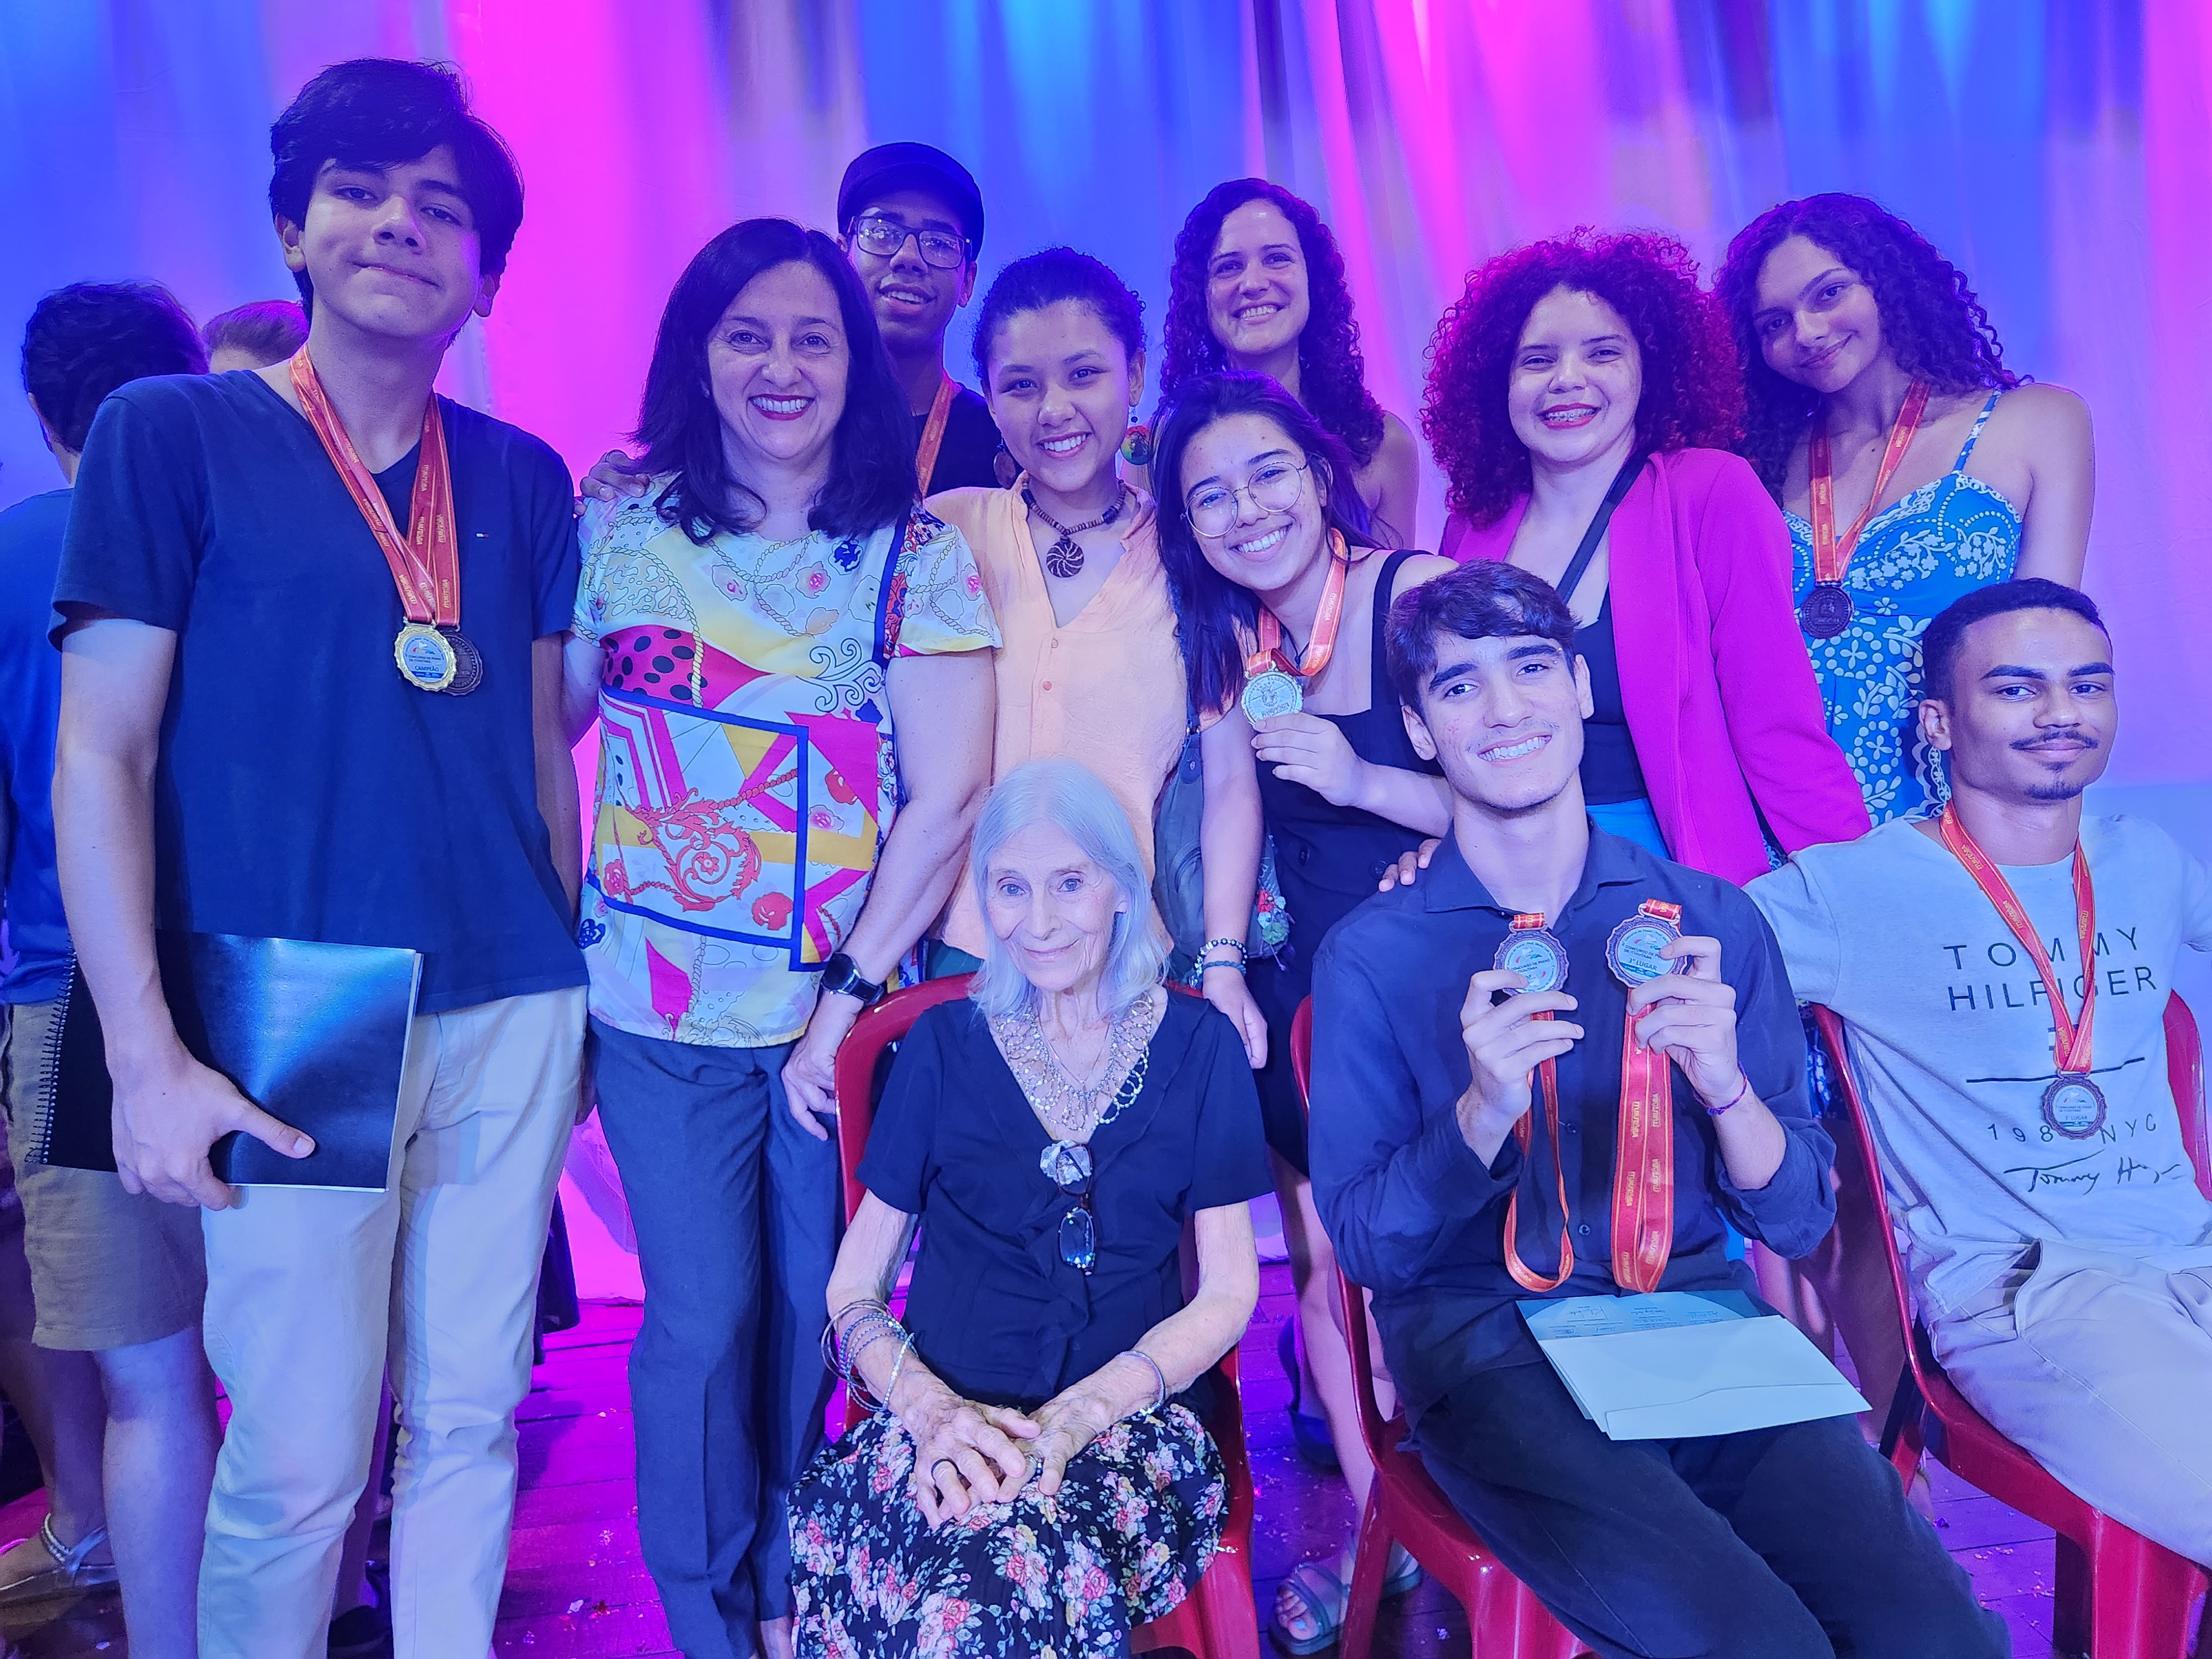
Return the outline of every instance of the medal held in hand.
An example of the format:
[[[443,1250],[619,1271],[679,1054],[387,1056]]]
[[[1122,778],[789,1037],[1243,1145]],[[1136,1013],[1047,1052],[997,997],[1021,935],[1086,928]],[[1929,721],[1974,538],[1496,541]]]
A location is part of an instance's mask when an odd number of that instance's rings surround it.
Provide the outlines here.
[[[380,489],[338,420],[304,347],[290,359],[290,379],[308,420],[382,550],[399,594],[406,620],[393,641],[394,661],[402,677],[420,690],[465,696],[481,684],[484,671],[481,653],[459,630],[459,544],[449,458],[437,398],[433,394],[426,403],[407,534],[402,537]]]
[[[1840,635],[1854,619],[1856,606],[1842,580],[1856,544],[1910,446],[1924,414],[1931,389],[1929,382],[1916,380],[1910,387],[1891,432],[1867,504],[1840,539],[1835,529],[1832,458],[1824,416],[1817,416],[1808,438],[1809,499],[1814,584],[1796,609],[1801,629],[1810,639],[1823,640]]]
[[[1662,901],[1647,899],[1636,912],[1616,927],[1608,939],[1606,953],[1607,966],[1620,982],[1630,988],[1668,974],[1686,971],[1686,961],[1669,959],[1662,954],[1666,946],[1683,937],[1680,927],[1680,906]]]
[[[1512,920],[1509,934],[1499,946],[1493,961],[1494,968],[1519,974],[1526,982],[1515,994],[1554,991],[1563,987],[1568,978],[1569,961],[1564,945],[1545,927],[1545,918],[1539,915],[1516,915]]]
[[[1331,531],[1331,562],[1304,658],[1293,665],[1282,648],[1282,626],[1273,612],[1262,606],[1256,624],[1257,648],[1246,660],[1247,680],[1239,704],[1251,723],[1303,711],[1303,682],[1320,675],[1330,660],[1341,619],[1350,558],[1341,533]]]
[[[2108,1111],[2106,1097],[2092,1077],[2092,1030],[2097,988],[2094,959],[2096,930],[2094,889],[2086,858],[2077,840],[2071,863],[2082,992],[2079,1018],[2069,1014],[2064,991],[2046,947],[2005,876],[1968,833],[1954,808],[1946,807],[1938,824],[1941,837],[1997,910],[2034,964],[2042,981],[2053,1025],[2056,1073],[2043,1091],[2039,1107],[2044,1121],[2057,1136],[2083,1141],[2094,1139],[2104,1127]]]

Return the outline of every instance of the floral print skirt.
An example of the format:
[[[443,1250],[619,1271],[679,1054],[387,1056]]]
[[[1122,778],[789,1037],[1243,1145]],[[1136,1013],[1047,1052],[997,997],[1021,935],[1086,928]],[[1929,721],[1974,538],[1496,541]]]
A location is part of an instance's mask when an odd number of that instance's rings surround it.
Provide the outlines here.
[[[1019,1656],[1055,1659],[1125,1653],[1131,1628],[1170,1611],[1196,1586],[1221,1538],[1227,1501],[1221,1455],[1195,1417],[1179,1404],[1115,1423],[1067,1465],[1059,1492],[1042,1497],[1036,1474],[1014,1501],[980,1506],[932,1531],[908,1490],[915,1455],[912,1440],[894,1418],[876,1414],[818,1453],[790,1497],[797,1652],[809,1659],[890,1659],[890,1656]]]

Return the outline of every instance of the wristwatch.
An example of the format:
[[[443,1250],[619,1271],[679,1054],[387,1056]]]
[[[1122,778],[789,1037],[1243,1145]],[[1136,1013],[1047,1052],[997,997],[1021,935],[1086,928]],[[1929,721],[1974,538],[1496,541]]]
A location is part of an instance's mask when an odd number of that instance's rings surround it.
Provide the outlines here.
[[[853,997],[866,1008],[884,997],[885,987],[881,983],[870,981],[862,975],[848,955],[839,951],[825,961],[821,972],[821,988],[824,994],[838,994]]]

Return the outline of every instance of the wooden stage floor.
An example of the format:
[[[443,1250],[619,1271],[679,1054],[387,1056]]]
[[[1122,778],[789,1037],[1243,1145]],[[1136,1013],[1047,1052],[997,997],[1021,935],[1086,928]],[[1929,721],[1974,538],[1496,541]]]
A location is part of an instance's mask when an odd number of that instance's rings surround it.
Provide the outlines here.
[[[624,1366],[639,1314],[629,1304],[587,1303],[580,1328],[553,1338],[521,1414],[520,1494],[495,1650],[502,1659],[596,1659],[674,1654],[636,1540],[629,1405]],[[1341,1486],[1314,1475],[1293,1454],[1285,1409],[1289,1392],[1275,1353],[1279,1328],[1292,1310],[1287,1268],[1263,1267],[1261,1304],[1241,1351],[1249,1431],[1260,1508],[1254,1563],[1263,1622],[1279,1581],[1297,1560],[1339,1547],[1352,1520]],[[1934,1468],[1941,1536],[1972,1572],[1983,1602],[2001,1611],[2014,1633],[2016,1659],[2049,1659],[2054,1546],[2051,1532]],[[1,1659],[125,1659],[128,1650],[113,1595],[0,1615]],[[1468,1654],[1467,1627],[1455,1601],[1427,1583],[1384,1610],[1376,1651],[1411,1658]],[[34,1494],[0,1512],[0,1539],[27,1534],[43,1513],[42,1496]]]

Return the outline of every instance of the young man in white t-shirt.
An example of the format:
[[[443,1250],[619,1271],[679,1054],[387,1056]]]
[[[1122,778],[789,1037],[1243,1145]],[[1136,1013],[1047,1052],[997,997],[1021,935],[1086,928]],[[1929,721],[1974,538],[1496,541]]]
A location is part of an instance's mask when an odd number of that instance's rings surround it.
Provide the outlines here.
[[[2168,1084],[2162,1018],[2179,949],[2212,950],[2212,874],[2156,826],[2128,817],[2083,817],[2081,795],[2104,771],[2118,724],[2112,647],[2093,602],[2073,588],[2032,579],[1982,588],[1948,609],[1926,630],[1922,732],[1948,758],[1952,789],[1944,820],[1894,821],[1853,843],[1814,847],[1747,889],[1777,933],[1798,996],[1832,1007],[1849,1024],[1850,1062],[1874,1121],[1890,1204],[1937,1358],[1975,1408],[2090,1504],[2180,1554],[2212,1564],[2212,1202],[2201,1192]]]

